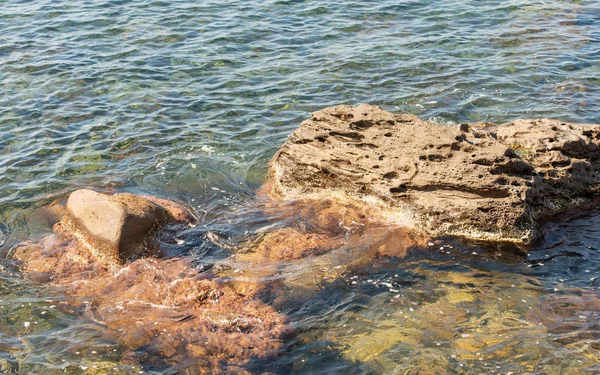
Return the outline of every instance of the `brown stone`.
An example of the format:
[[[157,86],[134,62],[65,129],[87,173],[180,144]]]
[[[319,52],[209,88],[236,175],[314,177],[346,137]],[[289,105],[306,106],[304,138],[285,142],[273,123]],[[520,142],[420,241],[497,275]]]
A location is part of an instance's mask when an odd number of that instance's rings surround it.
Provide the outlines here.
[[[171,221],[178,223],[186,223],[190,224],[196,222],[196,218],[190,209],[183,204],[173,200],[172,199],[162,198],[150,195],[145,195],[140,196],[160,206],[166,210],[169,216]]]
[[[299,259],[311,255],[317,255],[328,251],[334,248],[341,246],[344,242],[328,236],[312,233],[306,233],[300,232],[291,228],[285,228],[268,234],[264,237],[255,250],[258,255],[265,258],[276,260],[282,260]]]
[[[72,193],[66,202],[67,214],[63,220],[63,224],[102,262],[112,264],[122,264],[142,256],[155,256],[160,254],[160,247],[155,235],[158,230],[167,223],[169,216],[165,209],[145,198],[129,193],[110,195],[103,194],[87,189],[81,189]]]
[[[412,115],[391,113],[370,105],[351,106],[342,105],[317,111],[293,133],[271,160],[268,186],[271,195],[287,201],[337,199],[366,207],[377,215],[368,219],[423,229],[433,235],[456,235],[479,239],[529,243],[538,236],[537,223],[544,218],[591,201],[598,188],[600,163],[600,129],[593,125],[577,125],[549,119],[519,120],[500,125],[486,123],[445,126],[425,122]]]

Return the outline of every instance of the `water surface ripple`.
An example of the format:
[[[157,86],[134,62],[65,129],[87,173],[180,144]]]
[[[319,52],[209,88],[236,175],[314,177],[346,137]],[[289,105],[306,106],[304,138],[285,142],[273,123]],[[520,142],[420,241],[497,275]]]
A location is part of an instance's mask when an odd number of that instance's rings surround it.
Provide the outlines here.
[[[193,206],[203,225],[182,234],[187,244],[182,252],[207,265],[228,256],[227,249],[207,242],[206,233],[216,233],[233,244],[273,222],[251,208],[255,189],[262,184],[270,156],[310,112],[330,105],[368,103],[442,123],[485,121],[504,122],[519,118],[548,117],[582,123],[600,123],[600,6],[593,0],[375,1],[334,0],[204,1],[100,0],[92,2],[0,0],[0,252],[5,255],[17,242],[49,233],[49,219],[38,209],[83,186],[145,192],[177,198]],[[446,239],[433,250],[422,249],[401,260],[375,261],[323,286],[318,295],[282,307],[298,331],[281,356],[268,363],[258,360],[247,365],[256,372],[323,374],[342,373],[437,373],[472,374],[487,373],[572,374],[600,372],[598,351],[600,215],[594,213],[548,225],[548,237],[526,255],[498,256],[498,249]],[[22,363],[20,373],[80,373],[102,366],[117,366],[116,374],[134,370],[119,363],[115,343],[102,342],[97,325],[59,308],[63,296],[24,279],[9,259],[0,265],[0,368],[14,359]],[[168,373],[169,369],[149,366],[145,373]]]

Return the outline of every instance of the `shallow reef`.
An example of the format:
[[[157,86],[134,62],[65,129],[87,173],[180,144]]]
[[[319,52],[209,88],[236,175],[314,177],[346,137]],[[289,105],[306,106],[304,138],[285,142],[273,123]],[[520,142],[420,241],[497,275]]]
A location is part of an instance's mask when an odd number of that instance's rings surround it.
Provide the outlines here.
[[[121,362],[138,364],[159,363],[186,373],[243,373],[241,366],[250,358],[274,356],[283,346],[282,339],[289,329],[285,317],[272,308],[256,299],[247,299],[235,292],[232,287],[203,276],[185,258],[159,259],[138,259],[115,272],[101,263],[59,226],[56,235],[51,235],[39,243],[23,244],[16,249],[14,257],[22,261],[22,271],[30,278],[37,281],[50,282],[56,291],[67,294],[69,308],[81,314],[83,318],[98,324],[105,339],[122,347]]]

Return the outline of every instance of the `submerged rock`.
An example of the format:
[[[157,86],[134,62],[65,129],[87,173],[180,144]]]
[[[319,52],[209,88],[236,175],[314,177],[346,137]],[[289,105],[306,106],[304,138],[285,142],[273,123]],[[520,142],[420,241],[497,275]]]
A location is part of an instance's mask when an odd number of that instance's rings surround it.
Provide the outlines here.
[[[285,316],[260,300],[242,296],[230,286],[199,272],[189,259],[180,258],[158,259],[138,259],[115,272],[100,262],[58,225],[55,229],[56,233],[39,242],[23,243],[15,249],[13,257],[21,262],[20,269],[31,280],[50,282],[68,297],[62,307],[80,311],[85,320],[99,323],[96,334],[108,342],[118,344],[122,351],[121,362],[162,367],[166,373],[199,374],[219,374],[223,373],[250,374],[243,367],[252,359],[273,357],[283,349],[283,339],[290,329]]]
[[[108,195],[87,189],[82,189],[74,192],[69,196],[66,206],[67,212],[60,223],[65,227],[101,261],[106,264],[123,264],[129,261],[140,257],[160,255],[160,245],[156,233],[170,221],[188,221],[192,218],[191,213],[182,206],[173,201],[154,197],[144,197],[129,193],[121,193],[113,195]]]
[[[348,106],[342,105],[317,111],[293,133],[271,160],[268,185],[272,195],[287,200],[321,200],[333,197],[372,208],[371,216],[382,222],[421,228],[434,235],[456,235],[477,239],[530,243],[538,236],[536,225],[541,219],[591,201],[597,190],[600,180],[600,130],[594,125],[577,125],[549,119],[520,120],[500,125],[486,123],[445,126],[428,123],[408,114],[393,114],[371,105]]]

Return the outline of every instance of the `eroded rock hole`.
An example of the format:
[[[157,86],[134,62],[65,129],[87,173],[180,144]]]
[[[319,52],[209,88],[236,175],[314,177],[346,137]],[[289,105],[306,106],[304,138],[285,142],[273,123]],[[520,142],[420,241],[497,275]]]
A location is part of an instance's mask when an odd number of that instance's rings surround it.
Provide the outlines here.
[[[571,165],[571,161],[569,160],[566,160],[562,161],[555,161],[551,163],[552,167],[555,168],[560,168],[567,167]]]
[[[396,179],[398,175],[397,174],[396,172],[388,172],[383,175],[383,179],[384,178],[389,180]]]
[[[331,136],[341,138],[345,140],[355,141],[359,141],[363,139],[365,137],[360,134],[356,132],[351,132],[345,133],[333,131],[328,134]]]
[[[390,193],[395,194],[399,193],[403,193],[407,191],[408,189],[407,187],[403,185],[400,185],[397,187],[390,188]]]
[[[343,113],[339,114],[333,114],[331,115],[343,121],[347,121],[353,119],[354,117],[354,115],[352,114],[346,114]]]
[[[350,128],[354,130],[364,130],[369,128],[373,126],[375,124],[371,121],[367,120],[357,120],[359,121],[355,121],[350,124]]]

